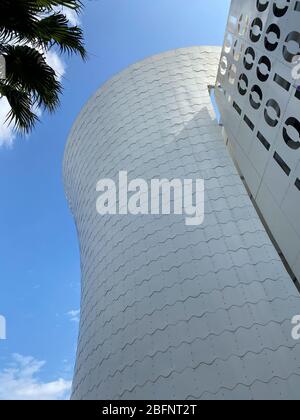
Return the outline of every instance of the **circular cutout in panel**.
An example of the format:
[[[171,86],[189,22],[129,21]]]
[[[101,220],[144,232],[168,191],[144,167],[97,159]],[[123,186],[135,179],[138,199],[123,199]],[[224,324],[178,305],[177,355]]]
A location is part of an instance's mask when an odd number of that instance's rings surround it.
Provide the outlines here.
[[[280,28],[275,24],[271,24],[268,28],[266,32],[265,41],[265,48],[269,51],[275,51],[279,44],[279,42],[281,34]]]
[[[228,75],[229,83],[233,85],[234,84],[237,72],[237,68],[235,64],[231,64],[229,68],[229,69]]]
[[[294,117],[289,117],[285,123],[285,127],[283,129],[283,137],[285,142],[290,148],[294,150],[298,150],[300,147],[300,124],[299,120]],[[293,139],[292,139],[288,132],[287,127],[293,127],[298,133],[298,142]]]
[[[221,59],[220,64],[220,71],[221,75],[225,76],[228,66],[228,61],[226,57],[224,55]]]
[[[279,119],[281,115],[281,112],[279,104],[273,99],[269,99],[266,105],[266,107],[264,113],[265,120],[268,125],[272,127],[276,127],[279,122]],[[276,114],[277,118],[272,118],[274,117],[270,116],[270,109]]]
[[[247,92],[248,88],[248,84],[249,84],[247,76],[245,74],[241,74],[239,78],[238,86],[238,90],[241,96],[244,96]]]
[[[256,110],[258,110],[260,107],[262,103],[263,95],[262,91],[258,85],[254,85],[251,90],[250,96],[249,98],[251,106]],[[257,99],[259,100],[256,100]]]
[[[263,23],[261,19],[259,18],[255,18],[252,23],[251,25],[250,36],[251,41],[254,43],[258,42],[260,40],[263,28]]]
[[[295,31],[292,31],[287,37],[285,41],[285,46],[284,44],[283,51],[283,55],[286,61],[290,63],[292,63],[295,57],[300,54],[300,33]],[[294,45],[298,44],[298,51],[292,52],[291,51],[289,48],[291,48],[292,44],[290,46],[286,45],[286,44],[293,43],[291,42],[295,43]]]
[[[232,34],[228,33],[227,34],[225,39],[224,48],[224,52],[227,54],[229,54],[231,50],[233,43],[233,38]]]
[[[286,1],[280,0],[282,1],[275,1],[273,5],[273,12],[275,16],[279,18],[284,16],[287,12],[289,8],[290,4],[290,0],[284,0]],[[287,4],[283,7],[279,7],[281,6],[277,4],[280,3],[285,3]]]
[[[264,2],[260,0],[257,0],[257,9],[259,12],[263,12],[266,11],[269,6],[270,1],[268,0],[269,1],[264,1]]]
[[[244,66],[246,69],[247,70],[251,70],[253,67],[255,59],[255,52],[253,48],[249,46],[245,52],[244,61]]]
[[[257,75],[258,79],[262,82],[266,82],[268,79],[269,78],[272,66],[270,59],[266,56],[262,56],[259,61],[258,64],[257,71]]]

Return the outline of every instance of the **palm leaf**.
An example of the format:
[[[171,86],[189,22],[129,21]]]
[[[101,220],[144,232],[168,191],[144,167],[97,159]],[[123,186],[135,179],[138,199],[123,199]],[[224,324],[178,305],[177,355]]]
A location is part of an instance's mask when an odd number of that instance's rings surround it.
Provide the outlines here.
[[[0,94],[6,97],[10,105],[11,109],[7,117],[7,123],[14,123],[15,129],[22,133],[29,133],[33,128],[36,122],[39,120],[36,114],[32,110],[33,103],[31,97],[28,93],[6,84],[0,83]]]
[[[46,48],[51,44],[56,44],[63,53],[79,53],[83,59],[86,57],[86,52],[83,43],[83,34],[81,29],[77,26],[73,27],[68,27],[68,20],[64,14],[60,13],[55,13],[39,21],[36,26],[36,32],[38,35],[38,39],[43,43]]]
[[[60,6],[69,8],[79,12],[83,7],[83,3],[79,0],[35,0],[38,5],[38,6],[46,9],[51,10],[55,7],[59,7]]]
[[[81,0],[0,0],[0,55],[4,56],[6,64],[6,78],[0,81],[0,96],[6,96],[11,107],[8,117],[9,123],[15,123],[16,129],[22,132],[27,132],[31,130],[38,119],[37,115],[33,112],[34,106],[42,107],[52,112],[59,106],[59,98],[62,88],[53,69],[47,64],[44,53],[54,46],[62,53],[74,54],[80,54],[82,58],[86,58],[86,51],[84,45],[82,30],[77,26],[71,26],[62,8],[69,8],[79,13],[83,6]]]
[[[6,82],[12,86],[32,94],[34,104],[47,109],[52,112],[56,109],[59,104],[59,95],[61,92],[61,86],[57,79],[54,70],[47,64],[43,55],[35,49],[27,46],[16,46],[8,45],[0,49],[6,60]]]
[[[35,1],[31,0],[26,1],[18,0],[1,0],[0,5],[0,40],[5,41],[10,41],[11,39],[20,40],[28,37],[29,35],[31,38],[35,30],[35,26],[38,20],[38,10]]]

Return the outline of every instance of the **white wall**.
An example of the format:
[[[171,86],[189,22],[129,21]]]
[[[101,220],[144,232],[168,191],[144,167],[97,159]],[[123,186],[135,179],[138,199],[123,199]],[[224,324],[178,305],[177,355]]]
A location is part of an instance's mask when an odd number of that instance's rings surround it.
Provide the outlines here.
[[[299,60],[298,65],[299,81],[293,80],[292,71],[295,66],[292,60],[300,51],[300,2],[295,0],[287,1],[268,1],[232,0],[227,29],[217,83],[216,96],[229,142],[229,149],[237,163],[273,235],[296,277],[300,278],[300,97],[300,83]],[[268,121],[268,114],[273,121]],[[251,102],[251,97],[257,104]]]

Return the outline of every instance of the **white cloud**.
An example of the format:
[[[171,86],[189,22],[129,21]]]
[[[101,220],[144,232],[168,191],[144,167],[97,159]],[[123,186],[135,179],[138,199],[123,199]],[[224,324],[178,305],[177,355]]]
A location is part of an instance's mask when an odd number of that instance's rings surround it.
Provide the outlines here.
[[[61,58],[60,58],[56,52],[52,51],[49,51],[45,53],[46,59],[47,64],[52,67],[56,73],[57,78],[60,82],[65,73],[66,67],[65,69],[65,64]]]
[[[80,310],[72,310],[67,313],[67,314],[72,322],[79,322],[80,320]]]
[[[12,126],[10,126],[5,122],[8,114],[10,110],[10,107],[8,101],[4,98],[0,98],[0,147],[4,145],[8,146],[12,146],[13,142],[15,138],[15,134],[13,130]]]
[[[36,360],[32,357],[26,357],[14,353],[12,362],[0,372],[0,400],[60,400],[69,398],[71,389],[71,381],[60,378],[52,382],[43,382],[38,377],[45,363],[45,362]]]
[[[73,26],[77,26],[81,23],[78,15],[75,11],[69,8],[65,7],[61,7],[60,9],[59,7],[59,11],[65,15],[69,21],[70,25]]]

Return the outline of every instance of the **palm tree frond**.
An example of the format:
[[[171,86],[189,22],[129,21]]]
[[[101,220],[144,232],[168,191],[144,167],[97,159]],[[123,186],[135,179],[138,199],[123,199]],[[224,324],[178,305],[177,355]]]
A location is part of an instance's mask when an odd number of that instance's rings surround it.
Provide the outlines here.
[[[83,42],[83,35],[82,31],[79,27],[75,26],[71,27],[68,24],[68,19],[64,14],[60,13],[55,13],[51,15],[46,17],[38,22],[36,30],[39,36],[39,38],[45,45],[47,47],[52,43],[56,44],[62,52],[73,53],[79,53],[84,60],[86,57],[86,53]]]
[[[52,10],[54,6],[55,7],[65,7],[80,12],[83,7],[83,3],[79,0],[36,0],[36,4],[37,3],[39,7],[46,8],[50,10]]]
[[[23,91],[31,93],[35,103],[40,107],[42,106],[52,112],[56,109],[59,104],[59,95],[62,89],[60,84],[56,77],[55,71],[47,64],[43,55],[35,49],[27,46],[16,46],[8,45],[0,49],[6,60],[6,83],[17,88],[21,87]]]
[[[21,133],[26,134],[30,132],[33,128],[36,122],[39,120],[37,116],[32,110],[32,105],[33,107],[31,96],[26,92],[17,89],[11,86],[4,84],[0,82],[0,91],[1,95],[5,96],[7,99],[11,108],[6,120],[9,124],[13,122],[15,129]]]
[[[78,54],[85,60],[86,52],[84,45],[83,32],[78,26],[71,25],[65,9],[69,9],[79,14],[83,6],[82,0],[0,0],[0,54],[5,58],[5,77],[0,80],[0,97],[5,95],[11,107],[7,121],[14,124],[17,131],[24,133],[31,131],[39,117],[34,113],[35,106],[53,112],[59,106],[59,96],[62,91],[62,87],[54,70],[46,61],[46,54],[54,46],[59,53]]]
[[[14,40],[19,41],[25,38],[32,37],[34,33],[36,22],[39,20],[37,15],[38,11],[36,4],[34,0],[23,1],[17,0],[1,0],[0,5],[0,38],[1,42]]]

